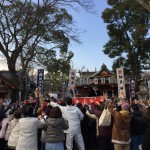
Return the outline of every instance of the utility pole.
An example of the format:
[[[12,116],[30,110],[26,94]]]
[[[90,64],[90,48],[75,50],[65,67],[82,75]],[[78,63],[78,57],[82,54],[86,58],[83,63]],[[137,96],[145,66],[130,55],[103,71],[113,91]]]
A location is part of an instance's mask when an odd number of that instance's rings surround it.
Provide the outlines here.
[[[146,2],[144,1],[146,0],[136,0],[137,2],[147,10],[150,12],[150,1]]]

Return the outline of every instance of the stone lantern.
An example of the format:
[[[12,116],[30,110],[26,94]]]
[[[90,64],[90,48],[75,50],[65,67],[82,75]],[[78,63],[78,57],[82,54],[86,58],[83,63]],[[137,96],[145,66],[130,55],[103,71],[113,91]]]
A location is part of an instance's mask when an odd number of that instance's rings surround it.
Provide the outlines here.
[[[135,94],[137,94],[139,99],[142,100],[144,100],[144,102],[147,98],[148,94],[147,87],[142,78],[141,80],[141,84],[139,86],[139,91]]]

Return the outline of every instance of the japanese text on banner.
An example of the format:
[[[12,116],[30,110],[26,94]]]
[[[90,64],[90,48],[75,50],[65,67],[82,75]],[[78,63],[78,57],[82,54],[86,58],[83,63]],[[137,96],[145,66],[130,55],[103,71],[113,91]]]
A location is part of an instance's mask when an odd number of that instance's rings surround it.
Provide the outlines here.
[[[116,69],[117,73],[117,77],[118,87],[118,97],[122,97],[122,95],[124,99],[126,96],[125,84],[125,80],[124,75],[123,68],[118,68]]]

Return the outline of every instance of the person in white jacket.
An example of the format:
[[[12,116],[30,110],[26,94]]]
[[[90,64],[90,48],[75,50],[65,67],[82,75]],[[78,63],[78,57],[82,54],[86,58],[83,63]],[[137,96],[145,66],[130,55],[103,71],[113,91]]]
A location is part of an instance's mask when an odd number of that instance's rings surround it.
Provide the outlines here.
[[[5,144],[6,146],[5,137],[6,131],[9,123],[9,119],[4,116],[4,117],[0,123],[0,150],[5,150]]]
[[[14,112],[14,119],[12,120],[11,121],[8,127],[8,131],[7,129],[8,135],[7,134],[8,138],[7,136],[8,140],[8,146],[9,150],[14,149],[15,149],[18,141],[19,135],[20,126],[19,125],[19,120],[21,117],[21,113],[22,115],[21,111],[17,110]]]
[[[65,98],[65,99],[67,106],[61,106],[58,104],[54,102],[50,102],[50,104],[52,107],[59,106],[62,112],[64,118],[66,118],[68,120],[69,126],[68,130],[63,131],[66,133],[66,146],[67,150],[72,150],[73,148],[73,139],[74,139],[77,145],[79,150],[85,150],[85,148],[82,135],[81,133],[81,129],[80,122],[83,118],[84,116],[82,112],[81,112],[79,108],[72,105],[73,101],[72,103],[72,98],[68,97]]]
[[[23,114],[25,117],[26,118],[21,118],[19,121],[20,128],[18,142],[16,148],[16,150],[37,150],[37,134],[38,128],[42,128],[44,124],[39,120],[37,119],[39,118],[32,117],[33,115],[33,107],[29,104],[25,104],[27,105],[23,106],[22,110]]]

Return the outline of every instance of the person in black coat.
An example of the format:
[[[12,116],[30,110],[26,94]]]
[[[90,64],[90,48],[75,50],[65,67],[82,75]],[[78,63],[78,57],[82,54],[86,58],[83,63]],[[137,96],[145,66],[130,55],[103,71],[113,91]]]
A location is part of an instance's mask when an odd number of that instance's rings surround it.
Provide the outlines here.
[[[84,117],[82,121],[81,122],[81,130],[85,146],[85,150],[96,150],[97,143],[96,138],[96,120],[91,118],[90,117],[86,115],[86,108],[84,107],[80,107],[81,112],[84,114]]]
[[[145,133],[144,134],[144,139],[142,145],[142,150],[150,150],[150,137],[149,139],[150,132],[150,106],[148,106],[146,116],[145,116],[147,120],[147,124]]]
[[[150,150],[150,139],[149,134],[150,136],[150,127],[148,128],[147,128],[144,134],[144,137],[142,145],[142,150]]]
[[[95,97],[100,96],[100,94],[97,87],[96,86],[92,86],[92,87],[89,92],[89,95],[87,96],[91,97]]]
[[[139,144],[140,146],[143,142],[144,134],[146,128],[147,122],[146,118],[144,116],[140,110],[139,111],[139,107],[138,104],[132,104],[131,107],[132,112],[131,115],[131,122],[130,126],[131,138],[132,141],[131,142],[133,149],[134,150],[138,150],[139,148]]]

